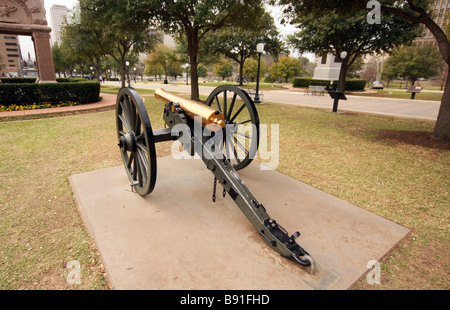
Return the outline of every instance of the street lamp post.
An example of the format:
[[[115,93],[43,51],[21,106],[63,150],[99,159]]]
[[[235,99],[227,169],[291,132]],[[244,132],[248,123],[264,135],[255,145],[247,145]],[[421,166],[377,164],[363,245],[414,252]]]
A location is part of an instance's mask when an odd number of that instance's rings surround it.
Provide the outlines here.
[[[256,88],[256,92],[254,100],[254,103],[259,104],[261,103],[259,95],[259,86],[260,72],[260,68],[261,56],[264,52],[264,43],[259,43],[258,45],[257,43],[258,61],[258,68],[257,75]]]
[[[189,85],[188,80],[188,71],[189,65],[187,62],[184,66],[186,69],[186,85]]]
[[[125,65],[126,64],[127,71],[126,75],[127,73],[127,77],[128,87],[131,87],[130,82],[129,69],[129,65],[130,65],[129,61],[126,61]]]
[[[344,59],[346,58],[348,53],[346,51],[342,51],[340,55],[341,61],[341,65],[339,75],[338,83],[336,93],[334,98],[333,111],[333,112],[337,112],[338,111],[338,107],[339,101],[341,94],[346,90],[341,90],[340,87],[342,79],[341,75],[344,63]]]

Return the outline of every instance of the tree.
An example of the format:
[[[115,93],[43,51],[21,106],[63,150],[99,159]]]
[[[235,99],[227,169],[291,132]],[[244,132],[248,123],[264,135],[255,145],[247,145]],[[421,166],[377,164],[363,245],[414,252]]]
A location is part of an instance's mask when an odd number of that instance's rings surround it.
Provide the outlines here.
[[[66,77],[67,62],[65,58],[65,54],[63,53],[62,49],[58,44],[54,44],[52,47],[52,57],[54,65],[55,73],[58,73],[61,77],[61,72],[64,72],[64,77]]]
[[[187,42],[187,50],[191,71],[191,98],[194,100],[199,100],[198,76],[198,65],[199,53],[201,42],[205,35],[210,32],[215,31],[227,25],[238,24],[252,20],[252,14],[261,13],[261,0],[181,0],[175,1],[163,0],[143,0],[139,1],[136,0],[127,2],[135,2],[139,6],[138,10],[142,12],[147,12],[146,19],[151,19],[162,29],[168,33],[177,35],[184,34]]]
[[[146,65],[146,67],[144,71],[144,74],[148,76],[154,76],[156,80],[164,74],[164,70],[161,65],[152,66]]]
[[[384,69],[390,75],[394,74],[396,76],[405,78],[411,81],[413,87],[415,83],[419,78],[423,78],[427,79],[435,76],[439,74],[439,69],[443,64],[439,51],[431,44],[426,44],[423,46],[403,46],[393,52],[386,62]]]
[[[302,69],[300,60],[298,59],[287,56],[282,56],[277,63],[276,61],[271,67],[270,70],[270,75],[273,80],[283,80],[287,83],[291,81],[291,79],[300,75]]]
[[[250,58],[245,64],[244,71],[245,76],[253,82],[256,81],[258,74],[258,60],[254,58]],[[265,75],[267,71],[264,59],[262,58],[261,57],[260,74],[260,78],[261,78]]]
[[[311,77],[314,75],[314,71],[317,65],[315,62],[311,62],[307,57],[303,57],[303,56],[299,58],[301,64],[302,70],[301,75],[299,76],[306,77]]]
[[[91,29],[82,24],[73,23],[64,25],[62,29],[61,38],[62,44],[66,50],[70,50],[72,55],[74,53],[76,58],[89,63],[89,67],[93,66],[98,80],[100,75],[102,58],[106,55],[106,52],[102,50],[100,46],[97,42],[97,34]]]
[[[207,35],[204,42],[208,49],[208,52],[226,56],[239,64],[239,76],[243,76],[244,69],[244,65],[247,59],[257,55],[257,51],[256,47],[258,43],[265,43],[265,52],[276,58],[283,52],[288,52],[284,46],[284,44],[279,38],[279,34],[273,19],[269,13],[264,12],[261,16],[254,20],[252,26],[246,29],[242,29],[237,26],[232,26],[226,27],[216,32]],[[240,79],[240,85],[243,85],[243,79]]]
[[[417,24],[421,24],[428,28],[436,40],[441,55],[447,66],[447,71],[450,64],[450,44],[449,39],[446,33],[433,19],[433,12],[430,8],[434,1],[432,0],[379,0],[382,17],[381,22],[384,22],[385,13],[392,14],[400,17],[407,21]],[[313,11],[322,14],[327,11],[339,8],[343,12],[352,8],[359,7],[361,11],[368,12],[374,8],[367,8],[368,0],[300,0],[296,1],[282,0],[271,0],[272,3],[277,3],[285,5],[285,14],[288,16],[301,14],[306,11],[310,12]],[[450,140],[450,75],[447,75],[444,91],[439,112],[433,134],[434,138],[441,140]]]
[[[386,16],[382,24],[376,25],[367,24],[367,13],[358,9],[350,9],[345,12],[336,9],[327,11],[325,15],[323,11],[319,14],[314,11],[296,16],[293,20],[301,30],[293,36],[290,36],[290,43],[301,52],[313,52],[321,56],[331,53],[342,62],[339,81],[340,81],[339,89],[345,90],[345,82],[349,68],[357,64],[359,59],[365,54],[386,52],[402,44],[411,42],[417,35],[418,28],[406,21],[394,15]],[[346,59],[341,59],[340,54],[344,51],[348,52]]]
[[[167,80],[167,78],[169,74],[169,70],[173,68],[171,68],[176,61],[176,57],[174,53],[173,49],[163,45],[160,45],[154,49],[149,55],[145,62],[147,66],[161,66],[161,67],[164,71],[165,79],[165,83]]]
[[[227,78],[232,76],[233,74],[233,67],[232,63],[228,60],[224,59],[222,59],[222,61],[218,63],[213,66],[213,70],[214,74],[222,78],[222,80],[225,80]]]
[[[80,26],[90,33],[100,48],[104,53],[109,55],[119,64],[122,77],[122,87],[125,87],[126,74],[128,69],[126,63],[128,55],[151,51],[156,46],[162,42],[161,34],[154,31],[151,27],[151,20],[146,12],[138,5],[140,2],[136,0],[125,1],[121,0],[80,0]]]

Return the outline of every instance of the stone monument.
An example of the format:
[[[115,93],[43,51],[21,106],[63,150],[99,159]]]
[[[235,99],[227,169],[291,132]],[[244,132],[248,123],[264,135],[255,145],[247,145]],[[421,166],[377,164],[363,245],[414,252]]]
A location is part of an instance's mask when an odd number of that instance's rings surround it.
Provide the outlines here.
[[[38,83],[52,83],[56,82],[56,75],[54,69],[50,40],[50,33],[52,29],[48,27],[43,0],[2,0],[0,4],[0,34],[7,34],[31,36],[34,43],[36,58],[37,68],[39,76]]]

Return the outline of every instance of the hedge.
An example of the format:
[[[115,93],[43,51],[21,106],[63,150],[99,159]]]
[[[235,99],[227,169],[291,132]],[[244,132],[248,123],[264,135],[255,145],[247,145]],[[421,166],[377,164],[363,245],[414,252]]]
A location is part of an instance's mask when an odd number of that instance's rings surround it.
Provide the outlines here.
[[[9,84],[28,83],[35,83],[37,79],[36,77],[1,77],[0,79],[1,83]],[[57,83],[66,82],[74,82],[87,81],[87,79],[83,78],[56,78]]]
[[[80,81],[75,83],[73,82],[49,83],[38,84],[32,83],[0,83],[0,105],[8,106],[13,104],[20,105],[31,105],[34,103],[48,103],[55,105],[65,102],[76,102],[82,104],[97,102],[99,100],[100,88],[100,83],[96,81]]]
[[[29,83],[35,83],[35,82],[37,78],[35,77],[28,78],[20,77],[12,77],[14,78],[8,77],[2,77],[0,80],[2,84],[10,84]]]
[[[293,87],[306,88],[312,85],[317,86],[325,86],[329,89],[337,89],[338,80],[333,82],[332,86],[330,86],[330,80],[321,80],[309,78],[302,77],[294,78]],[[359,91],[364,90],[367,81],[363,79],[346,79],[346,91]]]

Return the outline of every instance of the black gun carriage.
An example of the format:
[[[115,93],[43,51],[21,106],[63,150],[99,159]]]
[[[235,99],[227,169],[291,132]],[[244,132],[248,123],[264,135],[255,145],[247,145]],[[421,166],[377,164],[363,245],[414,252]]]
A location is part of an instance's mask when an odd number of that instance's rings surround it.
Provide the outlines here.
[[[155,97],[164,102],[163,118],[165,122],[166,128],[154,130],[142,99],[136,90],[130,87],[122,88],[118,93],[116,107],[117,138],[125,169],[130,181],[131,188],[141,196],[147,196],[154,190],[157,177],[157,160],[155,143],[179,140],[184,148],[191,156],[198,155],[214,177],[213,198],[215,202],[217,182],[223,187],[223,197],[228,194],[258,232],[267,245],[284,257],[292,259],[314,274],[316,267],[315,261],[295,240],[300,236],[299,232],[289,235],[286,229],[270,217],[265,206],[259,202],[239,176],[238,171],[247,167],[255,157],[259,146],[260,122],[254,102],[244,90],[234,85],[223,85],[216,88],[209,96],[205,104],[180,97],[161,89],[155,90]],[[245,126],[246,130],[241,129]]]

